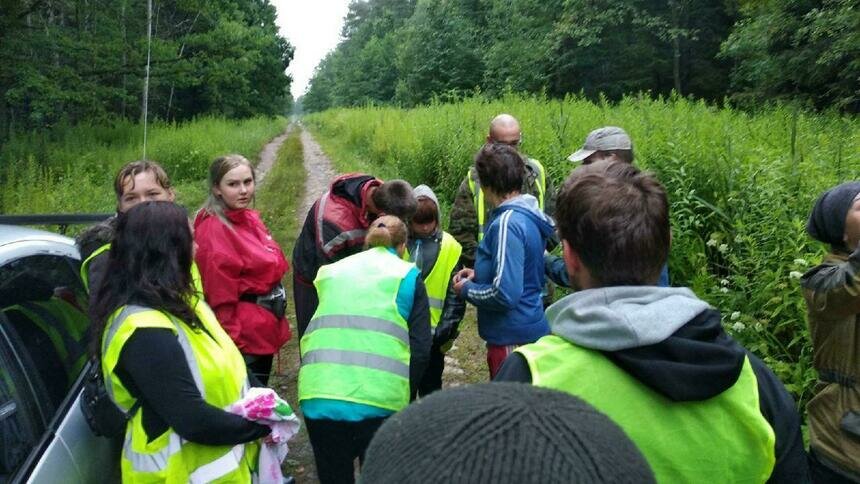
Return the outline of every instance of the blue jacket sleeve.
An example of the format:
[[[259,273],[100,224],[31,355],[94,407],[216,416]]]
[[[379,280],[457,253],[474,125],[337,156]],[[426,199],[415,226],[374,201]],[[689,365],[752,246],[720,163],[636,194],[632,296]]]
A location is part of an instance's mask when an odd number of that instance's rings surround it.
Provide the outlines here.
[[[545,254],[544,259],[544,268],[546,277],[552,282],[561,287],[571,287],[566,267],[563,258],[552,254]]]
[[[477,307],[498,310],[509,310],[515,308],[521,298],[523,291],[524,257],[525,251],[525,236],[516,224],[510,223],[509,211],[501,217],[497,239],[498,243],[491,263],[494,269],[493,280],[488,284],[480,284],[469,280],[464,286],[464,298]]]

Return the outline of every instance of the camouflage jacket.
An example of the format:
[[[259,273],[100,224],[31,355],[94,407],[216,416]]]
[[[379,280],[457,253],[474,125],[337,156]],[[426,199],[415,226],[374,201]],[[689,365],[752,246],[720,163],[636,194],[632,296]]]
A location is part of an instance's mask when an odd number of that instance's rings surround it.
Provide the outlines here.
[[[478,240],[478,220],[474,198],[469,185],[469,176],[478,179],[473,165],[468,174],[461,183],[458,189],[450,211],[448,231],[462,246],[461,264],[466,267],[473,267]],[[531,163],[526,163],[526,175],[521,192],[533,195],[537,197],[539,192],[538,187],[539,174]],[[543,211],[551,217],[554,215],[555,201],[556,194],[548,175],[545,182],[545,190]],[[484,221],[488,222],[490,213],[494,207],[485,201],[485,208]]]
[[[818,373],[818,382],[815,389],[815,395],[807,404],[807,419],[809,427],[810,446],[824,464],[860,482],[860,382],[860,248],[850,255],[834,252],[827,255],[822,263],[806,272],[800,280],[807,306],[809,330],[813,348],[813,364]]]

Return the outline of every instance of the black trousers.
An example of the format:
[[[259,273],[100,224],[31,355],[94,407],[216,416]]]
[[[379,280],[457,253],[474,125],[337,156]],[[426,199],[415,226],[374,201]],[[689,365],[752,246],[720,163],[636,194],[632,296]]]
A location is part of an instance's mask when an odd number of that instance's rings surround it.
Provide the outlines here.
[[[426,396],[433,392],[442,388],[442,377],[445,363],[443,354],[437,346],[432,346],[430,353],[430,357],[427,368],[418,386],[418,395],[422,397]]]
[[[293,289],[296,317],[296,323],[300,340],[304,333],[311,319],[319,304],[318,297],[315,286],[306,282],[299,278],[294,271],[293,276]]]
[[[273,355],[253,355],[243,354],[243,358],[245,362],[249,374],[253,374],[264,386],[268,386],[268,382],[273,362]]]
[[[314,453],[316,468],[321,484],[349,484],[354,483],[354,461],[356,456],[363,465],[364,455],[366,450],[377,429],[381,426],[387,417],[361,420],[356,422],[305,418],[306,426]]]

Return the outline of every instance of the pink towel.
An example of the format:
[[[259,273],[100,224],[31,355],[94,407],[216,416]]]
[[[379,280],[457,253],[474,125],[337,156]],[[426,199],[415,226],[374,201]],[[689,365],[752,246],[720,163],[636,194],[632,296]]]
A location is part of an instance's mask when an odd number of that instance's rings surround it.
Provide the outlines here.
[[[228,411],[255,422],[269,426],[272,430],[269,436],[264,438],[260,449],[259,462],[259,484],[282,484],[283,476],[280,467],[288,452],[287,442],[298,432],[300,425],[299,420],[293,412],[289,404],[278,396],[275,391],[269,388],[254,387],[250,389],[244,397],[230,406]]]

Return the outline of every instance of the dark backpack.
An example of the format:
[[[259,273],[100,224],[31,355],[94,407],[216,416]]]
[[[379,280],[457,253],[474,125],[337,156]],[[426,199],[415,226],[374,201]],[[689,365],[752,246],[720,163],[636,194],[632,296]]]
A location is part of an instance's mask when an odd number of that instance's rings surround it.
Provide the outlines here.
[[[120,438],[125,434],[127,423],[140,407],[140,401],[136,401],[128,413],[123,412],[110,398],[105,386],[99,359],[91,359],[86,373],[80,406],[82,412],[89,426],[95,435],[111,438]]]

